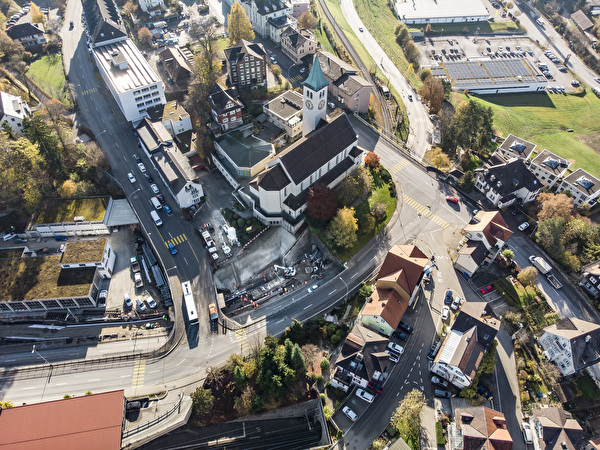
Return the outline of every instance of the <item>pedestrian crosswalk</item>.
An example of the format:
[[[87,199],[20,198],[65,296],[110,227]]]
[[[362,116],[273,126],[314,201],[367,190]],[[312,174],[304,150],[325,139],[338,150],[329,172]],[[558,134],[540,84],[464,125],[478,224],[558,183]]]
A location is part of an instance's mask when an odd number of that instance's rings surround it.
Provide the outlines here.
[[[168,247],[168,244],[169,242],[173,244],[174,245],[178,245],[183,243],[188,240],[186,235],[185,234],[181,234],[181,235],[175,237],[169,240],[165,241],[165,246]]]
[[[289,78],[290,83],[294,83],[303,80],[303,76],[301,75],[296,75],[296,76]]]
[[[243,355],[245,353],[244,352],[247,348],[249,344],[246,332],[244,329],[238,329],[233,332],[234,333],[229,333],[232,342],[236,342],[240,344],[240,351]]]
[[[403,195],[403,200],[405,204],[411,207],[417,211],[421,215],[427,218],[444,229],[448,227],[449,223],[442,219],[432,212],[428,206],[420,204],[420,203],[406,195]]]
[[[91,89],[83,90],[82,95],[86,95],[98,92],[97,88],[93,88]]]
[[[399,172],[409,165],[409,161],[404,159],[395,164],[390,168],[390,172],[395,174]]]
[[[132,381],[132,387],[134,388],[143,386],[146,366],[146,360],[142,360],[137,362],[134,366]]]

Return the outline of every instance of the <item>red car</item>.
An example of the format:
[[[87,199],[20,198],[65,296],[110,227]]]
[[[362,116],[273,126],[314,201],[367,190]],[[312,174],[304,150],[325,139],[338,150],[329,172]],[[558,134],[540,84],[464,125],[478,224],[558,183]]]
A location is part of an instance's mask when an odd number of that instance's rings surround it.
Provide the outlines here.
[[[482,294],[486,294],[494,290],[494,288],[490,285],[487,286],[482,288],[481,287],[480,291]]]
[[[376,392],[378,393],[382,393],[384,388],[383,387],[382,385],[377,383],[378,382],[371,381],[368,386]]]
[[[455,203],[457,204],[459,201],[460,200],[456,197],[448,196],[447,195],[446,200],[450,202]]]

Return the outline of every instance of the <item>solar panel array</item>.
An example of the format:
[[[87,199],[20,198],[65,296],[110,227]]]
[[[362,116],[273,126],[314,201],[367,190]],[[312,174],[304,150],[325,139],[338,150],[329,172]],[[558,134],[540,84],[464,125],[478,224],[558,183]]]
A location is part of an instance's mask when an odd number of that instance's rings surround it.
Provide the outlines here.
[[[472,61],[465,61],[444,63],[444,67],[457,88],[469,87],[474,85],[479,86],[502,85],[529,83],[538,83],[546,81],[545,77],[541,74],[524,59],[519,59],[486,60]],[[439,76],[437,73],[432,70],[433,75]]]

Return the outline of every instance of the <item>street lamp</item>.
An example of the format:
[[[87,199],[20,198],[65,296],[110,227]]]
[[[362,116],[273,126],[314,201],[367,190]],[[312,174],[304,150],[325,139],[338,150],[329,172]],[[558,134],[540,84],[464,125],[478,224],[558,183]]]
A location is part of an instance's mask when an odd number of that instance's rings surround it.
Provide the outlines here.
[[[36,345],[33,345],[31,354],[32,353],[33,355],[34,353],[41,357],[45,362],[47,364],[51,365],[51,363],[44,357],[38,352],[36,351],[35,346]]]
[[[287,78],[289,82],[290,77],[290,74],[291,68],[297,65],[296,63],[295,63],[288,67],[287,75],[288,74]]]
[[[346,288],[346,293],[344,302],[347,302],[348,298],[349,290],[348,286],[344,280],[343,280],[341,276],[339,278],[344,284]]]

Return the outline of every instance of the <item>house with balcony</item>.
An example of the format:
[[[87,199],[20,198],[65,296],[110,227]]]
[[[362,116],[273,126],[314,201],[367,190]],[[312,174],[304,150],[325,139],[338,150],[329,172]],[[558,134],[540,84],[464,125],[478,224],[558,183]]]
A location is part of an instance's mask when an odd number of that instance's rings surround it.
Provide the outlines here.
[[[317,46],[315,35],[311,30],[301,29],[296,29],[292,27],[288,27],[281,33],[281,48],[284,54],[285,54],[292,60],[294,64],[301,64],[303,59],[308,55],[312,55],[316,52]]]
[[[188,58],[188,56],[192,57],[191,53],[186,49],[186,54],[179,46],[174,46],[172,47],[168,47],[158,54],[159,59],[172,81],[176,84],[183,86],[187,85],[192,75],[192,67],[191,62]]]
[[[227,131],[243,125],[242,112],[243,105],[238,98],[237,89],[233,88],[229,89],[225,89],[216,83],[208,97],[208,101],[213,119],[219,126],[222,131]]]
[[[464,239],[462,240],[458,255],[454,264],[456,269],[467,276],[471,277],[480,267],[489,265],[497,256],[513,233],[508,227],[501,215],[500,211],[479,211],[471,222],[463,228]]]
[[[529,171],[522,158],[515,157],[505,162],[501,162],[484,168],[479,168],[474,171],[475,181],[475,187],[486,196],[487,199],[495,206],[499,208],[503,208],[514,204],[518,201],[525,203],[533,201],[543,186],[537,179],[533,173]]]
[[[584,204],[587,204],[591,206],[595,205],[600,194],[600,180],[584,170],[579,168],[563,179],[558,186],[557,193],[570,192],[572,196],[572,201],[575,206],[580,206]]]
[[[303,100],[302,95],[295,91],[289,90],[263,105],[263,111],[266,115],[269,121],[278,127],[284,129],[289,140],[294,141],[302,135],[302,116]]]
[[[600,298],[600,260],[598,260],[582,267],[582,273],[581,278],[579,282],[579,286],[583,287],[588,294],[590,296],[594,299]]]
[[[534,440],[534,448],[542,450],[577,450],[581,449],[584,442],[584,433],[582,428],[569,412],[564,411],[562,407],[553,407],[534,408],[531,421],[533,425],[531,427]]]
[[[529,169],[545,187],[551,189],[558,183],[568,170],[572,162],[570,162],[545,149],[531,161],[527,162]]]
[[[389,354],[385,352],[389,339],[360,325],[356,324],[346,338],[335,363],[335,369],[331,382],[331,386],[347,391],[353,384],[365,389],[371,381],[380,381],[383,374],[389,366]]]
[[[544,332],[538,341],[542,348],[547,359],[555,364],[563,376],[571,375],[595,364],[600,361],[600,325],[572,317],[562,319],[555,324],[544,328]]]
[[[270,33],[272,26],[270,22],[274,19],[285,17],[292,14],[293,10],[290,4],[289,4],[284,0],[245,0],[241,3],[253,27],[254,32],[262,37],[270,37],[271,33]]]
[[[263,45],[259,43],[254,43],[241,39],[238,45],[225,49],[226,66],[228,78],[230,84],[239,88],[250,88],[256,86],[266,86],[266,76],[267,66],[269,59]]]
[[[505,160],[509,160],[516,157],[524,160],[528,160],[535,149],[536,145],[532,143],[511,134],[510,134],[495,151],[493,155],[502,157]]]
[[[0,92],[0,124],[5,123],[16,133],[22,134],[23,130],[23,120],[31,115],[31,111],[26,101],[22,100],[21,97],[9,94],[4,92]]]
[[[473,381],[485,354],[492,344],[500,327],[501,323],[491,307],[486,302],[465,302],[445,338],[432,364],[431,371],[437,375],[447,380],[459,389],[469,386]]]
[[[42,46],[47,43],[44,34],[44,25],[40,23],[31,23],[27,22],[25,23],[17,24],[9,28],[6,33],[13,41],[21,43],[26,49],[30,49]]]
[[[455,423],[449,429],[451,448],[460,448],[465,450],[476,449],[513,450],[513,440],[508,430],[504,414],[487,407],[481,406],[474,406],[472,407],[461,407],[454,410]]]
[[[424,271],[431,262],[427,256],[415,245],[395,245],[388,253],[377,276],[375,287],[370,298],[366,302],[359,315],[359,319],[363,325],[376,331],[380,334],[389,337],[398,326],[406,310],[415,300],[419,294]]]

